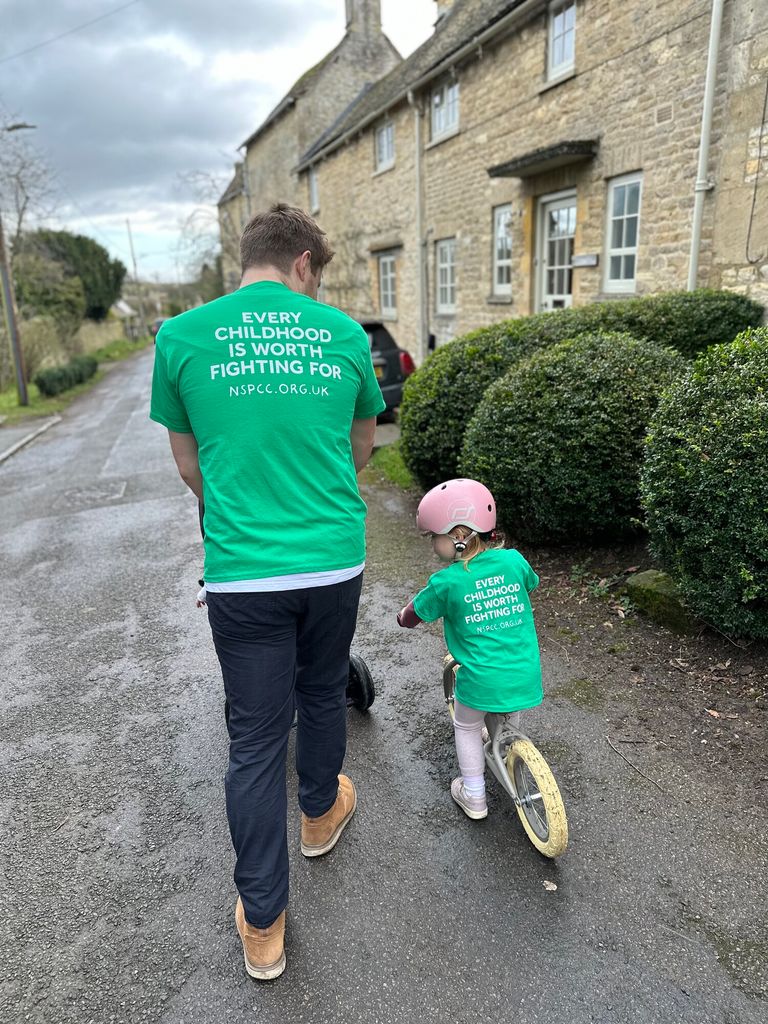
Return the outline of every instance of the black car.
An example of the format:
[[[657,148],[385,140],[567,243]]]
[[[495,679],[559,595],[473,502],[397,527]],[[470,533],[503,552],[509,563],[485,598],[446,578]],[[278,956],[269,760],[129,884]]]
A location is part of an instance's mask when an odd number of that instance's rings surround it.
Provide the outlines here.
[[[399,347],[387,328],[382,322],[373,320],[361,320],[361,326],[365,329],[369,339],[374,370],[386,404],[385,415],[391,417],[394,411],[401,403],[403,382],[415,369],[415,364],[410,354]]]

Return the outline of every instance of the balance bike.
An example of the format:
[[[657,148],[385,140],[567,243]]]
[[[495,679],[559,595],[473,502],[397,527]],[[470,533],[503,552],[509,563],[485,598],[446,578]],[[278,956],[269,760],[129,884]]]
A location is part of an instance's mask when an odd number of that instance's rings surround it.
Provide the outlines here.
[[[485,715],[487,734],[484,744],[485,762],[514,803],[521,822],[529,839],[539,852],[549,858],[559,857],[565,851],[568,840],[568,830],[565,810],[558,786],[546,760],[530,739],[515,726],[516,717],[508,714],[489,712]],[[459,664],[449,653],[443,661],[443,683],[446,703],[452,720],[454,715],[454,699],[455,679]]]

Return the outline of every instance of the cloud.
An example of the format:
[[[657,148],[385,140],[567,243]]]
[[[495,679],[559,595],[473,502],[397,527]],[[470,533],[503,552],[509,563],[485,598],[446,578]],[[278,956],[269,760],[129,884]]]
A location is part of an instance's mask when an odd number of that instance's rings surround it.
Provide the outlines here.
[[[144,0],[24,56],[3,63],[3,57],[30,47],[120,6],[120,0],[61,0],[45,6],[45,17],[30,0],[3,0],[3,33],[0,45],[0,121],[17,116],[38,126],[27,138],[45,157],[60,188],[59,223],[102,224],[101,218],[118,220],[157,208],[164,232],[188,212],[191,196],[180,186],[180,176],[194,169],[227,178],[237,157],[236,147],[253,131],[292,84],[306,70],[338,42],[344,30],[343,0],[216,0]],[[432,8],[431,0],[417,0],[421,4]]]

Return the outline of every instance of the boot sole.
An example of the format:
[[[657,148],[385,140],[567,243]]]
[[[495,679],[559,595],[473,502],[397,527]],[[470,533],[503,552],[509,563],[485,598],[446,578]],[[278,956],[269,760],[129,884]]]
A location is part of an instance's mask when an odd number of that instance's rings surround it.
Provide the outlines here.
[[[335,831],[327,842],[321,846],[307,846],[302,842],[300,847],[303,855],[308,858],[321,856],[331,851],[338,842],[343,831],[355,812],[357,804],[357,794],[355,790],[355,798],[353,806],[344,819],[340,822]]]
[[[286,957],[284,952],[279,960],[272,966],[255,968],[249,962],[246,955],[244,953],[244,961],[247,974],[252,978],[259,980],[271,980],[276,978],[284,972],[286,965]]]

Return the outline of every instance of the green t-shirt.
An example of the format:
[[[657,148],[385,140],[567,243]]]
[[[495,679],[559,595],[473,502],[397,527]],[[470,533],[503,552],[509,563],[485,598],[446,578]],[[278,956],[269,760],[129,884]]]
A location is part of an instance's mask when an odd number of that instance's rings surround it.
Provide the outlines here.
[[[351,421],[376,416],[386,408],[372,366],[369,340],[363,328],[344,313],[274,282],[258,282],[166,321],[157,336],[150,416],[174,432],[193,433],[198,444],[205,503],[205,582],[219,583],[352,568],[365,560],[364,527],[366,508],[358,489],[350,439]]]
[[[539,649],[529,594],[539,584],[539,578],[522,555],[514,549],[491,549],[475,557],[467,564],[457,561],[431,576],[427,585],[414,599],[414,610],[423,621],[433,621],[442,617],[447,648],[460,665],[456,681],[456,698],[466,706],[485,711],[510,712],[531,708],[540,704],[543,698]]]

